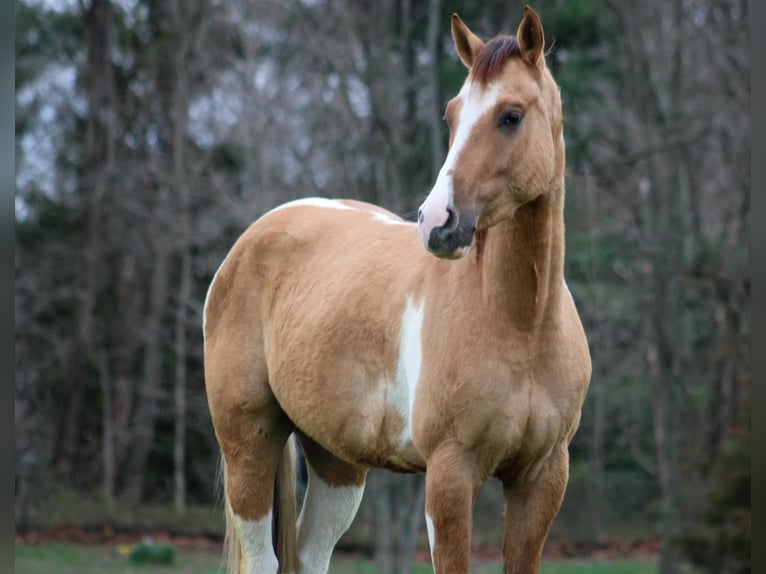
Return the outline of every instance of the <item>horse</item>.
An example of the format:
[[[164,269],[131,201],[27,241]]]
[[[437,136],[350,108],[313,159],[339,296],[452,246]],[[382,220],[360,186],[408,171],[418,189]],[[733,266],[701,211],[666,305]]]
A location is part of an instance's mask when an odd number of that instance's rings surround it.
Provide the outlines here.
[[[544,541],[561,505],[568,479],[568,446],[577,428],[592,369],[588,343],[564,275],[564,195],[565,146],[560,92],[545,62],[543,26],[537,14],[527,6],[515,36],[502,34],[485,43],[454,13],[450,29],[458,56],[469,72],[459,93],[445,105],[450,147],[433,187],[418,211],[418,222],[407,222],[383,208],[353,200],[310,198],[286,203],[264,214],[237,239],[211,282],[203,313],[205,381],[210,413],[221,452],[230,573],[327,573],[335,544],[350,525],[359,506],[369,468],[425,474],[425,517],[432,561],[437,574],[469,573],[473,504],[479,488],[490,478],[500,479],[504,495],[503,553],[506,573],[538,573]],[[308,484],[299,517],[295,491],[296,440],[307,462]]]

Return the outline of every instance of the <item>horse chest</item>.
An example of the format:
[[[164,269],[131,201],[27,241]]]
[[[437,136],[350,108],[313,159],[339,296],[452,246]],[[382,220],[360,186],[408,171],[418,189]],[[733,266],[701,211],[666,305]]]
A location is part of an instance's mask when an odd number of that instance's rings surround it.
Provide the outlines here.
[[[454,441],[479,453],[488,474],[492,474],[510,461],[523,462],[523,466],[529,467],[547,457],[555,446],[566,440],[579,418],[580,402],[573,390],[578,383],[556,366],[543,362],[530,364],[504,356],[485,355],[482,362],[466,354],[458,353],[453,357],[430,363],[425,359],[413,413],[413,435],[416,446],[427,456],[446,441]]]

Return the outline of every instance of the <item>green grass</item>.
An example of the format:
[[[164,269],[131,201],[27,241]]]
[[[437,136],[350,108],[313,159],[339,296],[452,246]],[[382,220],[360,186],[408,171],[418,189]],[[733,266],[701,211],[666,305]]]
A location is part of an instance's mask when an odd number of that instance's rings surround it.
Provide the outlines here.
[[[207,550],[197,550],[179,549],[176,555],[176,560],[172,566],[160,566],[145,564],[136,564],[130,561],[127,556],[120,555],[115,546],[86,546],[69,544],[21,545],[17,544],[15,548],[15,573],[20,574],[151,574],[210,574],[224,572],[219,567],[221,563],[220,553]]]
[[[207,550],[178,549],[175,563],[171,566],[139,565],[133,563],[125,556],[121,556],[114,546],[86,546],[70,544],[43,544],[37,545],[17,544],[15,548],[15,574],[222,574],[220,552]],[[544,562],[540,574],[655,574],[656,567],[653,561],[623,560],[611,561],[577,560]],[[336,556],[330,574],[375,574],[375,565],[365,560]],[[475,564],[472,568],[472,574],[503,574],[501,562]],[[431,566],[418,565],[413,568],[413,574],[424,574],[432,572]]]
[[[652,561],[625,560],[595,561],[582,559],[584,560],[568,560],[544,562],[541,567],[540,574],[656,574],[656,564]],[[372,563],[361,561],[344,561],[335,559],[329,574],[375,574],[375,568]],[[502,574],[504,570],[501,562],[483,563],[474,563],[471,568],[471,574]],[[411,574],[432,574],[434,569],[429,565],[415,565]]]
[[[657,570],[655,561],[629,560],[597,560],[583,559],[581,560],[553,561],[544,563],[541,568],[541,574],[655,574]]]

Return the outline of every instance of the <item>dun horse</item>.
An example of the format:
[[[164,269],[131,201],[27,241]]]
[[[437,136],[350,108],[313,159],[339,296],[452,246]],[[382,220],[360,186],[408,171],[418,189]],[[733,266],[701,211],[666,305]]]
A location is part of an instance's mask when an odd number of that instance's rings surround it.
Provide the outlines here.
[[[262,216],[237,240],[211,284],[205,306],[205,372],[210,411],[223,457],[230,571],[251,574],[327,572],[333,548],[358,510],[369,467],[426,473],[425,515],[433,563],[438,574],[469,573],[473,502],[481,485],[492,476],[502,481],[505,499],[504,553],[506,573],[537,573],[545,538],[561,504],[568,477],[568,445],[578,425],[591,370],[588,344],[563,276],[565,151],[559,90],[545,64],[543,30],[538,16],[528,6],[515,36],[498,36],[485,44],[454,14],[451,31],[460,59],[470,71],[460,91],[445,107],[450,131],[449,153],[414,225],[376,206],[354,201],[307,199],[285,204]],[[309,483],[300,516],[296,518],[293,434],[301,444],[308,465]]]

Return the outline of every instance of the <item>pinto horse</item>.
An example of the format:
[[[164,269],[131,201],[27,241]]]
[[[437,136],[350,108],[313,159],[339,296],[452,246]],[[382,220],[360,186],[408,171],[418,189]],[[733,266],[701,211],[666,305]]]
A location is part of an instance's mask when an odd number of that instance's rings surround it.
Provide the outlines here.
[[[568,446],[578,426],[591,372],[589,349],[578,314],[563,277],[565,151],[559,90],[545,63],[543,28],[536,13],[527,6],[516,36],[498,36],[485,44],[454,14],[451,33],[460,59],[470,71],[459,93],[447,103],[445,116],[450,128],[450,149],[434,186],[419,211],[417,225],[378,207],[353,200],[305,199],[282,205],[260,217],[236,242],[214,277],[204,306],[205,377],[212,420],[222,453],[230,572],[254,574],[327,572],[334,546],[351,523],[361,500],[368,468],[381,467],[400,472],[425,472],[425,516],[433,563],[438,574],[469,573],[473,502],[481,485],[492,476],[502,481],[505,499],[504,554],[506,573],[538,573],[544,540],[562,502],[568,477]],[[294,435],[307,460],[309,479],[302,510],[296,519]]]

